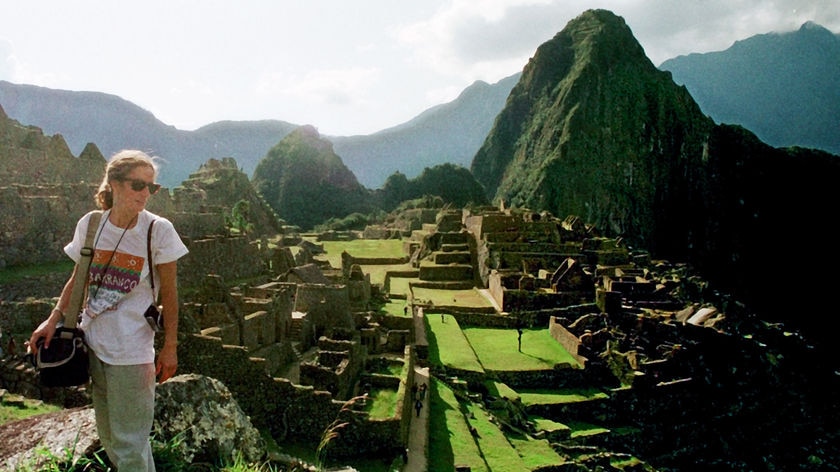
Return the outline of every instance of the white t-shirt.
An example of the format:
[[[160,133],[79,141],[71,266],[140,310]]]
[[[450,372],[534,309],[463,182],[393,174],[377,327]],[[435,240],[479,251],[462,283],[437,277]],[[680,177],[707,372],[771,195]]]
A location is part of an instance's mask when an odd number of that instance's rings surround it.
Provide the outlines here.
[[[155,265],[172,262],[189,253],[170,221],[145,210],[138,214],[137,224],[131,229],[118,228],[108,221],[109,211],[104,212],[94,240],[94,255],[91,262],[89,288],[86,302],[81,314],[81,327],[84,331],[87,344],[103,362],[114,365],[134,365],[154,362],[154,332],[144,317],[145,310],[157,299],[152,293],[147,256],[147,234],[151,220],[155,220],[152,232],[152,257]],[[79,263],[91,212],[78,220],[73,240],[63,249],[75,262]],[[155,273],[155,291],[159,290],[159,276]]]

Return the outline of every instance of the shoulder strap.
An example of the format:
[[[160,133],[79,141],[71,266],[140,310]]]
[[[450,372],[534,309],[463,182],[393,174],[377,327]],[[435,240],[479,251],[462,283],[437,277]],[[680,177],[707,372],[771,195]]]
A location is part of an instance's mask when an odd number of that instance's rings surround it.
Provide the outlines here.
[[[151,248],[152,230],[155,220],[156,219],[152,219],[148,229],[147,240],[147,257],[149,264],[151,287],[154,293],[155,284],[154,279],[154,267]]]
[[[71,328],[75,328],[78,315],[81,309],[82,300],[89,273],[92,258],[94,251],[94,237],[97,231],[102,214],[101,210],[91,214],[88,224],[86,235],[85,243],[81,251],[81,258],[75,269],[74,284],[71,294],[68,310],[66,313],[65,326]]]

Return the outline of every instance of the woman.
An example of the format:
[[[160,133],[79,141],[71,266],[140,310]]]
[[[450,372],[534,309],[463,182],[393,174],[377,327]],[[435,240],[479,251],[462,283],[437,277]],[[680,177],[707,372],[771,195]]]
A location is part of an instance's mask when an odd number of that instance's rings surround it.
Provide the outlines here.
[[[99,437],[110,461],[121,471],[155,471],[149,439],[154,413],[155,377],[162,383],[173,376],[177,368],[178,295],[177,288],[177,260],[188,252],[170,221],[145,210],[147,200],[161,188],[155,181],[158,169],[154,159],[141,151],[125,150],[114,155],[107,164],[104,177],[96,195],[96,203],[104,212],[96,234],[86,302],[80,316],[80,325],[84,332],[90,355],[91,395]],[[69,303],[74,281],[71,275],[50,315],[33,333],[28,344],[33,347],[41,337],[47,348]],[[148,230],[154,219],[151,235],[151,253],[154,264],[155,291],[158,291],[164,322],[164,341],[155,363],[154,331],[143,315],[158,299],[151,286],[147,246]],[[89,212],[78,221],[73,239],[63,250],[78,264],[90,216]]]

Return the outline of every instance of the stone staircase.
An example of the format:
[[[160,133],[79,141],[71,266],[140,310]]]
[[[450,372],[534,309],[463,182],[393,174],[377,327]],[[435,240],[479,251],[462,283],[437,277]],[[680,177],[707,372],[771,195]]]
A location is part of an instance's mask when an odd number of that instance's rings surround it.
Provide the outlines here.
[[[419,270],[419,279],[425,281],[472,281],[474,277],[474,269],[472,263],[472,256],[469,243],[469,233],[461,231],[441,233],[441,242],[440,249],[432,253],[428,259],[421,262]]]
[[[304,317],[304,313],[294,312],[293,311],[291,323],[288,335],[289,339],[296,340],[300,340],[302,335],[302,328]]]

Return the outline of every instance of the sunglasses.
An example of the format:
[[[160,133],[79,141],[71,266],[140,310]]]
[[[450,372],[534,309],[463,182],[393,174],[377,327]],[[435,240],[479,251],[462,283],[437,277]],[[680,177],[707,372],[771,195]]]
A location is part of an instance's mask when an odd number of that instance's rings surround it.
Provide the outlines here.
[[[161,187],[161,185],[157,183],[151,183],[138,179],[127,179],[123,181],[129,182],[132,190],[139,192],[146,188],[147,188],[152,195],[157,193]]]

